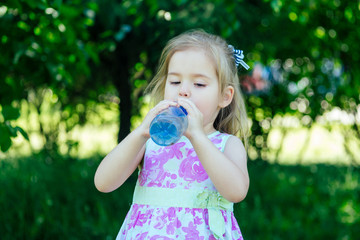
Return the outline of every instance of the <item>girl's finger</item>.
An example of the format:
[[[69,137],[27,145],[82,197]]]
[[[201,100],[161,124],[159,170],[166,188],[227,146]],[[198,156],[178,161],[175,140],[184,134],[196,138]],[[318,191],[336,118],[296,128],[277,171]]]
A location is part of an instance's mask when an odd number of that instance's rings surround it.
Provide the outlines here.
[[[176,106],[180,105],[176,102],[167,100],[164,100],[160,102],[152,109],[150,111],[153,115],[157,115],[158,114],[165,109],[171,106]]]
[[[188,130],[192,129],[196,129],[204,127],[203,126],[203,116],[201,112],[191,100],[182,98],[179,98],[179,104],[185,108],[187,110],[188,114],[189,125]]]
[[[179,105],[184,107],[188,112],[193,110],[194,109],[192,105],[191,106],[191,101],[187,99],[181,98],[179,98],[178,101]]]
[[[196,107],[196,106],[191,100],[183,98],[179,98],[179,102],[178,100],[180,106],[182,106],[187,110],[188,114],[189,116],[189,114],[193,116],[196,115],[201,114],[200,110]]]

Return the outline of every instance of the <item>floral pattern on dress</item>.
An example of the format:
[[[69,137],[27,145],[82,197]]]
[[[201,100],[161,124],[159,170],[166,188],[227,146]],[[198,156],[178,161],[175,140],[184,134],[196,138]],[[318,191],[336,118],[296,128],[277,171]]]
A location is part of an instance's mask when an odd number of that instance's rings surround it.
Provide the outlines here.
[[[195,181],[199,183],[203,182],[204,181],[209,178],[206,172],[195,153],[194,149],[189,149],[187,153],[187,157],[181,162],[178,174],[182,178],[190,184]]]
[[[209,225],[209,214],[207,209],[199,208],[169,207],[158,207],[147,205],[133,203],[126,217],[117,237],[117,240],[136,240],[140,239],[147,240],[168,240],[172,239],[191,240],[202,240],[215,239],[210,230]],[[137,184],[141,186],[158,188],[181,189],[198,189],[199,191],[208,190],[217,191],[198,158],[188,138],[182,137],[178,142],[171,146],[161,147],[157,145],[150,140],[147,145],[143,166],[139,173]],[[243,240],[240,229],[232,211],[220,210],[224,218],[225,226],[225,233],[222,239]],[[216,132],[209,135],[209,139],[222,151],[229,135]]]

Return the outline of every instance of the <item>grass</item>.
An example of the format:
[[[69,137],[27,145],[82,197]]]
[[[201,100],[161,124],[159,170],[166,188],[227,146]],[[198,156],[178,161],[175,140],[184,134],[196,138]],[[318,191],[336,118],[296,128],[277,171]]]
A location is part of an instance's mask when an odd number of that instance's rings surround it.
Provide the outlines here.
[[[2,190],[0,194],[0,225],[1,239],[114,239],[129,208],[132,196],[132,192],[136,178],[136,173],[119,189],[109,194],[100,193],[95,188],[93,182],[94,173],[101,157],[94,157],[79,161],[69,157],[60,156],[50,157],[44,154],[40,154],[24,158],[1,160],[0,183]],[[271,164],[261,160],[249,161],[249,171],[251,179],[251,185],[248,195],[244,201],[235,205],[235,213],[245,239],[356,239],[360,233],[360,188],[359,181],[360,175],[359,168],[349,166],[345,167],[321,164],[305,166]]]

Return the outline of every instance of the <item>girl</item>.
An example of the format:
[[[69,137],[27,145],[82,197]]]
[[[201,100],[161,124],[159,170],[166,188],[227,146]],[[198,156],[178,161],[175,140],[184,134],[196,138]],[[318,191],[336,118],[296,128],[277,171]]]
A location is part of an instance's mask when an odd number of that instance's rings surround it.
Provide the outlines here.
[[[242,201],[247,194],[249,183],[246,152],[242,141],[234,135],[238,133],[245,142],[248,129],[244,102],[239,90],[237,70],[238,63],[248,68],[243,59],[242,51],[236,50],[219,37],[200,31],[191,31],[178,36],[168,42],[162,53],[158,71],[149,87],[156,106],[150,110],[140,126],[133,131],[103,159],[95,175],[95,185],[100,192],[110,192],[121,186],[137,167],[141,165],[133,198],[133,202],[116,239],[243,239],[240,230],[233,213],[233,203]],[[155,144],[149,137],[149,126],[154,116],[170,106],[182,106],[188,112],[188,128],[182,138],[176,143],[170,146],[162,147]]]

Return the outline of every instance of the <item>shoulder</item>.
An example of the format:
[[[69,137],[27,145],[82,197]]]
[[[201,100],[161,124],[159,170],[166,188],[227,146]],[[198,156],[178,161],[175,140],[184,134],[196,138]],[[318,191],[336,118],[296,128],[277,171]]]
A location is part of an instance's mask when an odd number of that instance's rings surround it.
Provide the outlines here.
[[[244,151],[245,149],[243,142],[236,136],[232,135],[228,135],[228,138],[226,142],[226,148],[224,149],[234,147],[238,148],[241,147]]]
[[[246,159],[247,157],[246,150],[242,141],[237,137],[233,135],[229,135],[228,139],[225,146],[224,153],[227,156],[232,158],[233,159]]]
[[[243,142],[236,136],[230,134],[218,132],[214,133],[210,139],[216,146],[218,146],[221,151],[225,153],[234,152],[238,154],[241,153],[246,155],[246,151]]]

